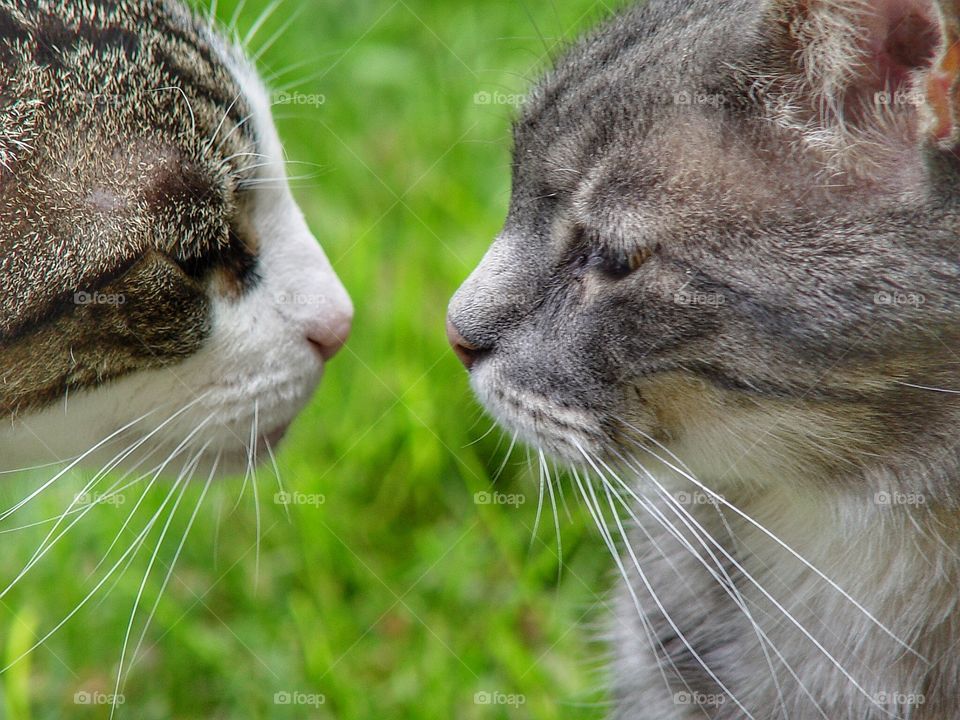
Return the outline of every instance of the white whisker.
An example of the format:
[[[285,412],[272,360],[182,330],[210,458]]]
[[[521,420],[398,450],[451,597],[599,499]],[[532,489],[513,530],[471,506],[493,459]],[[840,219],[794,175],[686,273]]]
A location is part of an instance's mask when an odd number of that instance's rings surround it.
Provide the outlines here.
[[[691,482],[715,501],[727,507],[774,542],[818,576],[867,617],[870,621],[912,655],[928,664],[929,660],[915,650],[907,643],[900,638],[860,603],[835,582],[796,551],[764,526],[694,477],[692,473],[684,470],[658,455],[649,448],[631,439],[635,445],[669,468],[673,470]],[[653,438],[630,426],[632,428],[676,459],[674,454]]]
[[[243,47],[248,48],[251,42],[263,26],[281,5],[283,0],[273,0],[261,13],[242,40]]]
[[[173,484],[168,494],[168,498],[175,493],[180,485],[180,491],[162,527],[154,549],[149,560],[137,592],[124,635],[115,684],[113,698],[119,697],[125,659],[133,624],[147,583],[169,529],[188,487],[188,479],[195,470],[203,454],[209,446],[209,441],[184,467],[180,474]],[[118,705],[114,701],[111,706],[110,718],[113,718]]]
[[[13,659],[4,667],[0,669],[0,674],[4,673],[43,644],[76,615],[112,576],[124,561],[142,545],[143,541],[156,523],[169,500],[169,496],[129,547],[96,585],[56,626],[44,635],[30,647]]]
[[[691,656],[711,679],[737,706],[751,720],[756,720],[750,712],[746,709],[735,695],[714,672],[688,640],[685,635],[675,622],[663,604],[646,575],[641,566],[632,545],[629,541],[618,514],[614,513],[614,518],[625,543],[626,549],[642,584],[673,632],[684,645]],[[603,475],[590,455],[586,453],[580,444],[574,440],[574,445],[594,471]],[[592,487],[588,482],[587,487],[595,503],[599,504]]]
[[[589,486],[589,479],[581,480],[579,472],[576,468],[571,468],[571,472],[584,503],[596,526],[600,533],[601,537],[617,567],[636,611],[653,656],[659,655],[667,659],[675,677],[680,678],[687,690],[691,689],[650,622],[637,595],[611,535],[599,506],[595,507],[586,490],[585,485]],[[669,693],[673,686],[666,674],[666,670],[660,662],[655,664]]]
[[[212,467],[199,498],[191,515],[176,551],[170,563],[164,580],[157,595],[153,606],[147,618],[131,657],[127,674],[128,678],[134,664],[157,611],[159,604],[172,576],[193,525],[218,469],[221,458],[219,452],[213,463]]]
[[[785,618],[789,622],[801,632],[846,679],[866,698],[885,714],[891,715],[853,676],[826,648],[813,634],[809,631],[759,582],[718,542],[706,533],[707,538],[744,576]],[[640,464],[637,468],[665,495],[670,495],[659,481]],[[735,509],[729,502],[723,502],[728,507]]]

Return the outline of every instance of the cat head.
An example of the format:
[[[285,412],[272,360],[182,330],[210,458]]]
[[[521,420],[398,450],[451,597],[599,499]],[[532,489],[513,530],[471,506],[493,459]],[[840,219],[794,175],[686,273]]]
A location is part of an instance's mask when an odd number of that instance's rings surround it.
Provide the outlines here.
[[[568,461],[584,465],[586,455],[616,461],[646,448],[673,453],[700,474],[764,482],[785,477],[809,480],[885,463],[955,463],[950,436],[958,398],[936,388],[960,389],[960,356],[956,355],[960,308],[956,63],[949,52],[957,19],[925,1],[738,0],[727,2],[653,0],[621,14],[568,52],[533,92],[515,128],[512,200],[504,230],[452,301],[448,320],[451,341],[471,372],[472,386],[489,410],[512,432]]]
[[[234,465],[267,441],[276,442],[313,392],[326,363],[345,342],[353,316],[349,297],[308,227],[287,186],[283,152],[271,118],[268,94],[242,53],[177,3],[165,0],[69,2],[0,0],[0,419],[0,465],[18,467],[27,462],[66,459],[91,451],[91,461],[137,446],[125,459],[166,458],[189,449]]]

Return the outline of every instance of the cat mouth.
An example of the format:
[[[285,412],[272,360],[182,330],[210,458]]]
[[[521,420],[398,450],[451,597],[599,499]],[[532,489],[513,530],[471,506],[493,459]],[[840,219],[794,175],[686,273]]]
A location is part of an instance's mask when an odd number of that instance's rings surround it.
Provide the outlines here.
[[[477,396],[487,410],[505,430],[524,442],[537,448],[566,463],[579,466],[588,461],[588,457],[598,454],[607,443],[606,436],[593,413],[587,408],[563,406],[549,398],[496,385],[490,386],[475,377],[472,383]]]

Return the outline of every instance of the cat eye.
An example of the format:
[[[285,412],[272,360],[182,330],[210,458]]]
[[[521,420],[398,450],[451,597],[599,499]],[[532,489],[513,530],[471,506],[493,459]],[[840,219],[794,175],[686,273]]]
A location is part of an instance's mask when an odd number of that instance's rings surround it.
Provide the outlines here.
[[[258,251],[256,244],[247,240],[245,235],[237,228],[231,227],[229,231],[228,242],[186,259],[176,259],[177,263],[186,275],[201,282],[213,271],[220,270],[223,275],[235,283],[238,288],[245,287],[255,279]]]
[[[660,248],[659,242],[656,246],[644,245],[629,253],[605,246],[601,241],[589,237],[586,228],[577,228],[575,236],[573,261],[574,267],[581,271],[597,270],[612,280],[622,280],[633,274],[649,261]]]
[[[633,274],[649,261],[657,249],[646,246],[628,254],[607,248],[598,248],[591,250],[586,263],[587,268],[595,268],[609,278],[615,280],[622,280]]]

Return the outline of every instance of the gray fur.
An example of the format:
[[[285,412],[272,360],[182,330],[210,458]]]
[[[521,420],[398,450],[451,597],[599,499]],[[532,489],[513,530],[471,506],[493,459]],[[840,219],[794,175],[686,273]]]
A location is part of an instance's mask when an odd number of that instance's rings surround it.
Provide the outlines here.
[[[923,1],[653,0],[625,11],[571,49],[538,86],[515,129],[514,195],[504,231],[451,304],[450,319],[473,351],[472,385],[490,410],[507,428],[618,489],[630,547],[620,558],[625,571],[610,632],[618,720],[786,720],[949,720],[960,717],[960,486],[956,430],[960,415],[960,220],[957,149],[931,141],[925,109],[914,102],[886,103],[875,94],[923,91],[923,77],[936,53],[937,8]],[[873,73],[869,40],[889,12],[893,74]],[[599,508],[612,523],[609,501],[598,489]]]

